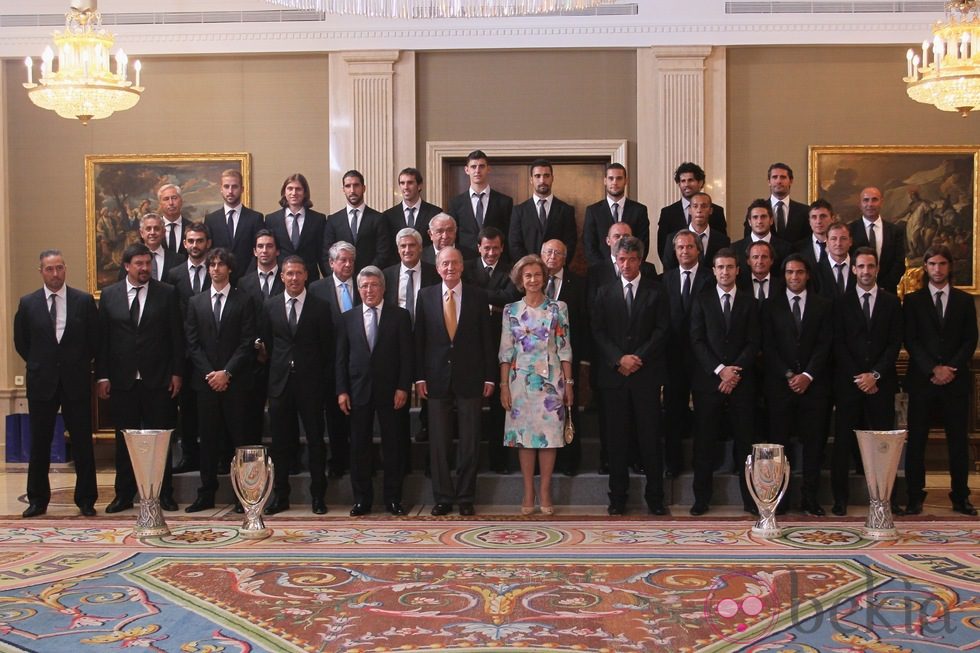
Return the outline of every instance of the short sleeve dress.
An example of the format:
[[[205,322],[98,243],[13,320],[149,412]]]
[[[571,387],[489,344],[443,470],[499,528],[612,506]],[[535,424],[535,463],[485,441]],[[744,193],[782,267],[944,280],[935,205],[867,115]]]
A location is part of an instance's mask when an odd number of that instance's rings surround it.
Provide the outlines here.
[[[506,414],[504,446],[524,448],[555,448],[564,446],[563,429],[566,411],[564,404],[565,380],[563,376],[561,362],[571,362],[572,356],[569,335],[568,316],[566,303],[547,299],[539,306],[531,307],[523,300],[506,305],[504,309],[499,359],[501,363],[510,363],[509,384],[512,401],[512,409]]]

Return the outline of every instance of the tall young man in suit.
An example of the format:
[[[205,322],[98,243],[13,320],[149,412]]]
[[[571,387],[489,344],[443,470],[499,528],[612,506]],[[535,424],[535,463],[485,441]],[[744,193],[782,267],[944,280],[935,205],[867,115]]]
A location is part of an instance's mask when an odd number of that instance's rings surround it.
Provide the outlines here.
[[[678,201],[662,208],[658,222],[657,253],[661,256],[675,232],[689,227],[691,221],[690,205],[694,195],[703,191],[706,180],[705,171],[695,163],[684,162],[675,170],[673,178],[679,189],[681,197]],[[727,234],[727,223],[723,207],[712,203],[712,209],[710,213],[710,225],[712,229]],[[710,268],[710,259],[706,260]]]
[[[589,266],[600,264],[611,256],[611,251],[605,240],[611,225],[620,222],[628,223],[633,235],[643,242],[645,251],[649,251],[649,220],[647,207],[626,197],[629,180],[626,168],[620,163],[611,163],[606,165],[603,182],[606,196],[601,200],[587,207],[583,227],[583,240],[587,262]]]
[[[468,154],[464,171],[470,181],[470,187],[463,193],[451,199],[447,211],[456,221],[458,228],[458,242],[464,248],[474,252],[477,248],[479,231],[486,226],[492,226],[500,229],[502,233],[508,233],[510,218],[513,211],[513,198],[490,188],[490,176],[491,168],[486,153],[480,150],[476,150]]]
[[[770,165],[767,171],[767,180],[770,191],[769,203],[771,207],[774,221],[773,226],[774,233],[789,244],[795,244],[807,238],[811,232],[808,219],[809,207],[805,204],[793,200],[789,197],[794,178],[792,169],[784,163],[777,162]],[[745,234],[749,235],[750,227],[746,219],[745,228]]]
[[[796,250],[807,264],[810,270],[810,288],[828,298],[832,298],[832,292],[825,293],[822,287],[822,276],[830,272],[827,240],[830,226],[837,220],[832,205],[824,199],[816,199],[809,207],[808,219],[811,232],[810,236],[796,244]]]
[[[145,245],[133,244],[124,251],[122,262],[127,278],[104,289],[100,301],[100,345],[96,368],[97,392],[100,399],[109,400],[112,419],[116,428],[115,451],[115,496],[106,509],[107,514],[132,508],[137,487],[122,429],[172,429],[176,424],[176,399],[182,387],[184,367],[184,336],[178,299],[173,286],[151,279],[151,254]],[[172,491],[172,471],[168,453],[160,499],[163,510],[177,510]]]
[[[56,416],[60,407],[70,435],[76,475],[74,499],[83,516],[94,516],[98,496],[92,438],[91,392],[90,371],[99,346],[98,313],[93,296],[65,285],[67,268],[61,251],[50,249],[41,252],[39,269],[43,287],[21,298],[14,319],[14,342],[16,350],[26,363],[27,396],[32,442],[27,479],[28,507],[21,516],[28,518],[45,514],[51,495],[49,480],[50,452]]]
[[[300,173],[294,173],[285,179],[281,188],[280,210],[265,216],[266,227],[275,235],[280,251],[280,260],[296,254],[302,258],[307,269],[308,281],[312,283],[320,278],[321,271],[325,274],[328,269],[322,248],[326,216],[322,213],[312,210],[313,205],[308,180]]]
[[[893,428],[895,419],[894,396],[899,387],[895,365],[901,345],[903,328],[902,308],[896,296],[877,285],[878,260],[873,248],[859,248],[854,253],[852,272],[856,283],[834,302],[834,397],[836,404],[836,421],[832,465],[833,515],[846,515],[849,491],[848,480],[856,446],[855,429],[862,428],[884,430]],[[831,228],[830,240],[834,241],[837,228]]]
[[[828,228],[827,237],[827,263],[819,266],[817,286],[820,294],[835,301],[856,286],[856,279],[851,266],[852,239],[848,225],[841,223],[834,223]]]
[[[481,288],[461,283],[463,259],[458,250],[447,248],[440,251],[437,268],[443,282],[420,291],[415,324],[416,364],[416,391],[419,397],[429,399],[430,469],[435,504],[431,513],[436,516],[447,515],[456,503],[462,516],[474,516],[478,446],[483,400],[492,395],[499,369],[491,339],[487,295]],[[453,431],[458,432],[456,478],[451,477],[449,454]]]
[[[515,207],[510,220],[510,231],[508,237],[508,247],[511,259],[515,261],[530,253],[537,253],[544,242],[553,239],[561,240],[565,245],[569,259],[574,257],[578,237],[574,211],[574,207],[555,197],[552,192],[554,178],[553,167],[550,161],[538,158],[529,165],[530,183],[533,189],[532,197]]]
[[[698,192],[691,196],[690,213],[690,226],[684,228],[694,233],[701,243],[702,262],[712,261],[715,253],[721,249],[730,247],[730,239],[726,232],[713,228],[710,223],[710,217],[713,213],[714,207],[709,194],[702,192]],[[662,263],[665,271],[678,266],[678,264],[672,247],[667,247],[661,254]]]
[[[861,247],[868,246],[875,250],[879,261],[878,284],[889,292],[894,293],[905,272],[905,236],[903,228],[885,221],[881,215],[882,193],[877,187],[869,187],[862,190],[860,198],[861,204],[862,218],[849,223],[854,249]]]
[[[163,220],[164,231],[163,244],[165,248],[179,260],[186,257],[186,250],[183,244],[184,230],[191,222],[182,216],[182,207],[183,203],[181,190],[179,186],[172,184],[165,184],[157,190],[158,211]],[[153,277],[160,279],[164,277]]]
[[[372,462],[374,422],[376,416],[380,426],[383,470],[383,499],[387,512],[397,516],[406,515],[402,504],[403,456],[407,453],[399,436],[401,429],[397,413],[407,405],[414,374],[414,345],[409,311],[385,300],[385,279],[381,269],[368,265],[356,277],[362,305],[343,314],[337,340],[336,400],[340,409],[351,418],[351,480],[354,502],[350,514],[353,518],[371,512],[373,499]]]
[[[343,192],[347,201],[346,207],[328,216],[323,233],[323,251],[325,256],[335,242],[349,242],[356,247],[357,256],[354,267],[355,274],[368,265],[384,268],[394,256],[392,235],[389,233],[387,221],[381,213],[367,206],[364,200],[366,189],[363,176],[358,170],[349,170],[343,176]]]
[[[257,333],[254,302],[245,292],[232,287],[230,281],[235,264],[234,257],[226,248],[216,248],[207,255],[206,264],[211,282],[209,290],[193,295],[186,310],[185,331],[189,355],[192,365],[189,381],[197,395],[200,441],[199,463],[201,483],[196,500],[184,510],[191,513],[213,508],[218,484],[218,470],[222,444],[230,440],[234,447],[258,442],[247,436],[245,420],[247,399],[250,395],[255,354],[254,343]],[[236,512],[242,509],[236,501]]]
[[[256,236],[259,230],[264,228],[264,215],[242,204],[243,180],[241,172],[236,169],[228,169],[221,172],[220,189],[223,200],[223,207],[206,215],[204,222],[211,234],[212,244],[215,248],[221,247],[230,251],[235,257],[236,267],[231,280],[233,285],[237,285],[239,279],[254,266],[253,249]]]
[[[970,455],[967,439],[970,398],[970,362],[978,340],[976,312],[973,296],[952,286],[954,260],[950,249],[944,245],[929,247],[923,256],[925,275],[922,288],[905,298],[905,341],[910,359],[906,382],[909,398],[908,426],[909,438],[905,461],[905,473],[908,489],[908,504],[905,514],[921,514],[925,495],[925,451],[932,412],[936,409],[941,413],[947,444],[951,486],[950,497],[954,511],[969,516],[977,516],[977,510],[969,501],[970,488],[968,484]]]
[[[660,285],[653,279],[640,275],[640,265],[644,258],[643,244],[638,238],[627,236],[617,241],[614,252],[621,277],[598,290],[592,309],[591,324],[596,347],[595,363],[599,366],[597,375],[605,407],[609,462],[609,515],[625,514],[629,482],[630,445],[627,437],[629,421],[634,424],[640,456],[646,475],[644,497],[651,515],[666,515],[663,488],[663,450],[660,429],[661,389],[666,379],[665,350],[669,329],[669,302]]]
[[[422,249],[432,244],[428,234],[428,227],[430,219],[442,212],[441,208],[422,199],[423,183],[422,173],[416,168],[410,167],[402,169],[397,178],[399,190],[402,195],[402,201],[386,210],[383,214],[387,223],[389,234],[395,237],[402,229],[409,228],[415,229],[422,238]],[[389,264],[397,263],[397,258],[393,256]],[[394,242],[397,248],[397,237]]]
[[[749,234],[742,239],[731,244],[736,253],[738,260],[741,277],[740,282],[748,282],[751,271],[747,263],[748,248],[753,242],[764,241],[770,244],[773,255],[773,267],[780,270],[782,260],[792,252],[791,245],[773,232],[773,214],[767,199],[757,199],[750,204],[746,212],[746,219],[750,228]]]
[[[333,385],[335,353],[335,331],[329,304],[305,289],[308,275],[302,257],[292,255],[283,260],[281,275],[286,292],[266,300],[260,331],[269,367],[269,409],[272,432],[272,455],[275,466],[275,491],[265,509],[265,514],[274,514],[290,509],[290,469],[293,455],[299,445],[299,423],[303,426],[309,454],[310,489],[312,513],[320,515],[326,513],[326,455],[323,437],[323,404],[326,386]]]

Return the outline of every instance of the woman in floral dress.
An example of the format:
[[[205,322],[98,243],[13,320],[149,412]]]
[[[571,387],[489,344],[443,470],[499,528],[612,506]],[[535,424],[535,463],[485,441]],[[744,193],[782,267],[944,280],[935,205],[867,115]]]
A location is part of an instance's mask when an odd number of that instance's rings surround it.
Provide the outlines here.
[[[529,515],[535,511],[534,473],[536,461],[540,471],[540,506],[542,514],[551,515],[554,511],[551,495],[551,481],[558,447],[564,446],[563,431],[566,412],[573,402],[573,386],[565,381],[571,378],[572,351],[570,346],[567,308],[565,304],[548,298],[544,292],[548,270],[537,255],[528,255],[519,260],[511,270],[511,278],[515,286],[525,294],[523,299],[505,306],[499,355],[501,366],[501,401],[506,412],[504,446],[517,447],[524,484],[522,514]]]

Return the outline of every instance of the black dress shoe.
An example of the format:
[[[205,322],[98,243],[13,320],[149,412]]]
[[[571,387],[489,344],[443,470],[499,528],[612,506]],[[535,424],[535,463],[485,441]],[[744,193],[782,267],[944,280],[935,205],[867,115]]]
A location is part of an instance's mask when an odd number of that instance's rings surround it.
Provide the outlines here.
[[[311,502],[311,509],[314,514],[318,515],[322,515],[327,513],[327,507],[324,498],[314,498]]]
[[[179,507],[177,503],[172,496],[161,496],[159,500],[161,508],[165,511],[175,511],[179,509]]]
[[[822,517],[826,515],[825,511],[818,503],[814,502],[807,502],[802,505],[802,509],[805,514],[812,516]]]
[[[965,499],[961,501],[953,501],[952,506],[953,511],[968,516],[977,516],[978,514],[977,509],[970,503],[968,499]]]
[[[601,461],[598,470],[598,474],[603,475],[608,475],[610,472],[609,467],[607,462]]]
[[[386,509],[389,514],[396,516],[404,516],[407,514],[400,502],[393,502],[386,505]]]
[[[199,471],[199,465],[197,461],[190,457],[184,457],[172,468],[172,473],[177,474],[185,473],[195,471]]]
[[[691,508],[689,513],[693,516],[700,516],[706,514],[708,511],[708,504],[703,502],[695,502]]]
[[[668,509],[661,503],[656,504],[648,504],[650,514],[657,516],[664,516],[668,514]]]
[[[675,478],[678,474],[674,471],[676,470],[670,468],[666,468],[664,471],[664,478],[667,479],[671,479]]]
[[[27,509],[23,510],[22,517],[25,518],[30,518],[40,516],[46,514],[46,507],[47,506],[35,503],[30,503]]]
[[[891,511],[893,516],[903,516],[907,514],[906,510],[896,503],[892,502],[890,506]]]
[[[364,503],[356,503],[352,508],[349,513],[351,517],[357,517],[365,515],[371,512],[370,506]]]
[[[428,442],[429,436],[427,429],[422,428],[414,435],[414,439],[416,443],[421,443]]]
[[[908,504],[904,510],[904,515],[920,515],[923,511],[923,501],[913,501]]]
[[[213,509],[215,505],[213,498],[206,498],[198,496],[193,503],[185,508],[185,513],[194,513],[209,509]]]
[[[290,504],[288,499],[283,499],[275,497],[267,504],[263,512],[267,515],[273,515],[290,509]]]
[[[743,510],[748,513],[756,517],[760,514],[757,506],[753,504],[743,504]]]
[[[625,514],[625,505],[618,503],[610,503],[607,509],[608,515],[613,516],[621,516]]]
[[[236,514],[244,514],[245,511],[243,506],[236,498],[236,500],[233,507],[233,512]]]
[[[578,475],[579,471],[578,466],[569,466],[562,470],[563,475],[570,477],[574,477]]]
[[[644,464],[636,462],[631,467],[632,472],[639,475],[645,475],[645,469]]]
[[[125,500],[117,496],[109,503],[105,510],[107,514],[116,513],[133,508],[133,504],[132,500]]]
[[[831,509],[832,514],[836,516],[846,516],[847,512],[846,504],[842,503],[834,503]]]
[[[345,469],[341,467],[331,466],[328,471],[328,477],[332,479],[340,479],[345,475],[346,471]]]
[[[474,505],[471,503],[459,503],[459,514],[462,516],[474,516],[475,512]]]
[[[86,504],[79,507],[81,516],[90,517],[94,516],[97,514],[93,504]]]
[[[452,509],[452,505],[448,503],[438,503],[433,506],[431,513],[432,516],[444,516],[450,513]]]

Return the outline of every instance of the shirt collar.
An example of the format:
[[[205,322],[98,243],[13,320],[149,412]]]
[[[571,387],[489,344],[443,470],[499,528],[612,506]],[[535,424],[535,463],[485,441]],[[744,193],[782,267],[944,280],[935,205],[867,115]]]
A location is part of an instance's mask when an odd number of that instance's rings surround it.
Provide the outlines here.
[[[877,284],[869,290],[864,290],[859,287],[855,286],[859,299],[863,299],[865,292],[869,292],[871,295],[871,299],[874,300],[877,298],[878,287]]]
[[[716,289],[719,300],[723,299],[723,295],[727,293],[730,297],[733,302],[736,294],[737,287],[733,286],[731,290],[725,292],[720,286],[716,284]]]
[[[362,302],[362,314],[366,314],[370,311],[372,307],[370,307],[366,304]],[[375,307],[379,313],[382,309],[384,303],[382,298],[382,301]]]
[[[787,300],[792,301],[793,297],[800,296],[801,301],[806,302],[807,293],[806,289],[805,289],[797,295],[798,294],[794,293],[787,288],[786,291]]]
[[[632,284],[633,290],[637,289],[639,285],[642,278],[642,273],[638,273],[637,277],[630,281],[621,275],[619,278],[621,282],[623,288],[625,289],[627,283]]]
[[[346,210],[348,217],[352,210],[358,210],[360,215],[363,215],[364,211],[366,207],[366,203],[362,202],[360,205],[356,206],[350,205],[348,202],[346,205]]]
[[[400,264],[400,274],[404,274],[408,269],[418,272],[421,270],[421,258],[414,266],[410,268],[405,265],[403,261]]]
[[[268,274],[272,274],[274,279],[278,272],[278,264],[269,271],[267,272],[262,271],[260,268],[256,267],[256,271],[258,275]]]
[[[347,281],[341,281],[335,274],[331,274],[332,278],[333,278],[335,287],[342,284],[346,285],[347,284],[351,284],[354,277],[349,278]]]
[[[408,210],[410,208],[414,208],[417,215],[422,203],[421,196],[414,205],[409,204],[407,201],[403,200],[402,205],[403,212]]]
[[[469,192],[471,200],[476,197],[481,193],[483,193],[485,198],[489,199],[490,191],[490,187],[489,185],[482,190],[475,190],[472,186],[469,188]]]
[[[944,293],[944,297],[948,297],[950,294],[950,286],[949,282],[945,287],[941,288],[937,287],[933,283],[929,282],[928,284],[930,295],[934,297],[936,293],[940,291]]]
[[[305,287],[301,292],[296,298],[297,299],[297,303],[301,305],[305,303],[305,299],[307,295],[307,291]],[[288,307],[288,301],[292,298],[288,292],[284,292],[283,296]]]
[[[126,279],[127,289],[127,294],[131,292],[132,292],[133,289],[137,287],[130,282],[128,275],[127,275]],[[141,287],[145,288],[149,286],[150,282],[149,281],[146,283],[139,287]]]
[[[287,217],[292,214],[296,216],[301,219],[305,217],[305,211],[306,211],[305,207],[300,208],[298,212],[294,212],[287,206],[285,209],[285,213]]]
[[[772,237],[772,233],[770,230],[765,236],[759,237],[754,234],[755,233],[750,233],[750,235],[752,242],[756,242],[763,241],[771,244]]]
[[[211,289],[211,298],[213,302],[215,295],[222,295],[225,299],[229,295],[231,287],[230,284],[226,284],[221,290],[217,290],[212,284]]]
[[[67,286],[63,285],[57,292],[51,290],[45,285],[43,287],[45,291],[45,295],[46,301],[50,302],[51,295],[55,295],[62,299],[65,299],[67,295]]]
[[[686,270],[681,267],[679,268],[681,276],[685,272],[690,272],[692,278],[696,276],[698,270],[699,264],[697,261],[689,270]]]
[[[441,285],[442,294],[443,298],[447,292],[452,291],[456,297],[461,297],[461,292],[462,284],[460,283],[456,285],[454,289],[449,289],[447,285],[446,285],[444,281]]]
[[[227,215],[230,210],[234,210],[239,217],[244,204],[240,203],[235,206],[230,206],[226,204],[223,205],[224,214],[227,218]]]
[[[862,220],[866,231],[871,224],[875,224],[877,228],[881,229],[882,225],[882,219],[880,214],[877,219],[873,221],[869,221],[866,217],[862,217]]]

